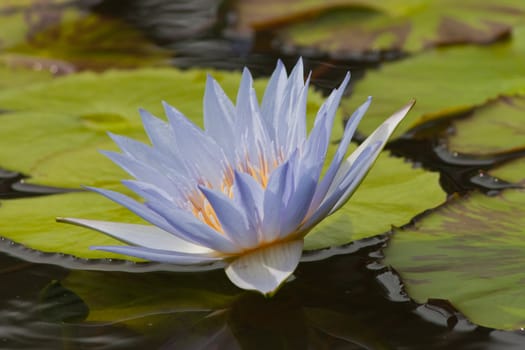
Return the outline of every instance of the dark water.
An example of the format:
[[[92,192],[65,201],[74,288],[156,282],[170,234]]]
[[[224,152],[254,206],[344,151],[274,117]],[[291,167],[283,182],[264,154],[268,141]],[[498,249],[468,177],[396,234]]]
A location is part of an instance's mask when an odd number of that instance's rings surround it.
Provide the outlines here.
[[[76,273],[56,266],[29,263],[3,255],[0,259],[2,282],[0,316],[0,348],[7,349],[267,349],[523,349],[525,335],[518,332],[506,332],[475,326],[444,300],[433,300],[423,306],[412,301],[404,294],[402,283],[396,273],[379,262],[381,250],[388,238],[383,236],[361,241],[336,250],[337,255],[320,261],[302,263],[295,273],[295,279],[287,283],[273,299],[266,299],[258,294],[236,290],[220,270],[188,274],[169,272],[136,273],[83,271],[75,286],[93,301],[104,299],[114,302],[107,308],[146,306],[112,322],[85,321],[91,306],[59,281],[67,282]],[[191,298],[192,303],[176,303],[169,307],[157,303],[170,294],[182,289],[192,291],[204,290],[215,295],[229,296],[227,302],[219,306],[208,305],[204,296]]]
[[[10,248],[22,259],[0,253],[0,349],[472,349],[525,349],[525,333],[500,331],[473,325],[446,300],[432,300],[425,304],[417,304],[408,297],[396,272],[381,264],[381,250],[388,241],[388,234],[315,254],[310,262],[302,262],[291,280],[271,299],[234,288],[221,270],[188,273],[160,271],[140,273],[138,268],[130,268],[130,272],[107,272],[71,270],[55,265],[26,262],[39,260],[38,254],[17,245]],[[124,7],[120,1],[89,1],[93,11],[122,18],[144,32],[157,43],[173,51],[173,64],[180,67],[211,67],[236,70],[247,64],[256,76],[269,75],[278,56],[289,66],[296,62],[296,52],[279,51],[270,32],[248,38],[232,35],[228,30],[231,20],[227,4],[204,0],[189,2],[152,0],[147,1],[128,1]],[[489,168],[521,154],[508,155],[497,158],[477,158],[464,155],[449,155],[441,143],[451,125],[445,121],[438,124],[428,124],[390,145],[393,154],[412,160],[418,165],[439,172],[442,186],[448,193],[465,192],[476,189],[491,193],[511,185],[484,175]],[[312,70],[312,82],[323,91],[336,87],[348,69],[352,70],[354,82],[368,69],[377,66],[383,60],[400,58],[401,54],[393,52],[354,58],[328,58],[313,52],[303,53],[306,69]],[[0,171],[0,199],[56,194],[60,189],[25,185],[20,181],[24,176],[14,172]],[[96,262],[89,264],[77,260],[77,266],[96,270]],[[117,319],[103,319],[103,310],[112,310]],[[70,257],[57,255],[53,261],[59,265]],[[12,243],[3,239],[0,243],[4,252]],[[97,319],[90,318],[90,313],[100,315]]]

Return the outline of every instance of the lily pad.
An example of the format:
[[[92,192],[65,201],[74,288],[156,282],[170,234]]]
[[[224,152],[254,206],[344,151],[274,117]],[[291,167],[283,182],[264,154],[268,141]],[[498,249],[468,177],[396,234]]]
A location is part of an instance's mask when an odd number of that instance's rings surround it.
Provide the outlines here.
[[[96,244],[122,244],[122,243],[97,232],[58,223],[54,220],[57,216],[78,215],[95,218],[132,223],[143,223],[140,218],[132,214],[126,209],[94,193],[80,192],[48,196],[2,201],[0,208],[0,235],[31,248],[46,252],[57,252],[74,255],[83,258],[114,258],[122,256],[90,250],[90,246]],[[136,259],[128,258],[135,261]]]
[[[493,99],[500,95],[512,95],[525,92],[525,39],[525,27],[520,27],[515,33],[513,40],[484,47],[455,47],[431,51],[400,61],[386,64],[377,70],[368,72],[365,78],[356,85],[352,98],[342,101],[344,112],[352,111],[357,103],[367,96],[373,94],[374,100],[368,113],[368,117],[360,124],[360,130],[367,135],[388,115],[387,111],[394,109],[412,96],[417,98],[417,103],[409,115],[395,132],[393,137],[398,137],[413,127],[425,121],[468,111],[477,106],[481,106],[489,99]]]
[[[0,56],[0,92],[38,82],[43,82],[51,80],[54,76],[50,70],[37,70],[20,63],[15,63],[13,59],[4,56]]]
[[[397,230],[385,252],[385,262],[395,268],[401,275],[409,295],[418,302],[424,302],[428,299],[447,299],[473,322],[483,326],[504,329],[515,329],[525,327],[525,273],[523,267],[525,263],[525,221],[523,211],[525,204],[525,191],[511,189],[493,197],[478,193],[453,200],[419,222],[414,227],[402,230]]]
[[[513,26],[522,23],[525,6],[522,2],[514,0],[501,1],[497,5],[491,0],[470,0],[458,2],[451,0],[429,0],[420,2],[417,6],[407,6],[396,13],[389,8],[378,9],[375,1],[363,1],[357,4],[353,0],[335,10],[326,12],[318,17],[291,25],[278,32],[282,42],[289,48],[313,48],[339,57],[350,56],[375,51],[392,51],[413,52],[422,50],[430,47],[465,43],[486,44],[510,35]]]
[[[525,185],[525,157],[522,157],[511,161],[490,171],[491,175],[504,180],[510,182],[518,184]]]
[[[451,151],[471,154],[482,155],[506,152],[522,149],[525,149],[525,95],[519,95],[517,96],[511,96],[499,97],[476,109],[466,118],[454,121],[453,124],[455,131],[453,135],[448,138],[448,146]]]

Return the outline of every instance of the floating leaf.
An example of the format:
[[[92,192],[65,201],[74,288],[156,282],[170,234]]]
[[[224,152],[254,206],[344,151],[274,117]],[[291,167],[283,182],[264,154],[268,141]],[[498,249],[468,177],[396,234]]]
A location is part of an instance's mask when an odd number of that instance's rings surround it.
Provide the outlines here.
[[[468,0],[459,2],[451,0],[428,0],[420,2],[417,6],[407,6],[394,12],[387,4],[379,10],[375,1],[363,1],[359,3],[348,1],[335,10],[324,13],[319,17],[294,24],[278,32],[281,39],[288,48],[314,48],[340,57],[349,56],[374,51],[395,51],[412,52],[435,46],[466,43],[485,44],[509,36],[513,25],[522,23],[525,6],[521,1],[511,0],[495,3],[491,0]]]
[[[132,214],[124,208],[94,193],[81,192],[3,201],[0,207],[0,236],[6,237],[16,242],[44,252],[57,252],[74,255],[83,258],[110,258],[123,257],[113,254],[90,250],[90,246],[102,244],[109,245],[122,244],[122,243],[99,233],[80,228],[58,223],[54,220],[58,216],[84,216],[94,218],[131,223],[142,223],[140,218]],[[130,257],[131,260],[137,260]]]
[[[17,87],[21,87],[38,82],[44,82],[52,79],[53,75],[49,70],[37,70],[20,63],[13,62],[13,59],[4,56],[0,56],[0,93],[1,93],[9,89],[13,89]]]
[[[525,185],[525,157],[522,157],[515,160],[513,160],[503,165],[491,170],[490,173],[491,175],[504,180],[507,181],[523,185]]]
[[[484,326],[505,329],[514,329],[525,326],[525,295],[523,291],[525,287],[525,217],[522,212],[525,205],[525,190],[506,190],[497,196],[491,197],[478,193],[454,200],[434,212],[411,228],[397,231],[385,252],[385,262],[393,266],[401,275],[410,296],[420,303],[430,298],[447,299],[473,322]]]
[[[410,128],[424,121],[467,111],[477,106],[483,105],[487,100],[503,94],[512,95],[518,93],[525,93],[525,39],[525,27],[520,27],[515,33],[514,40],[485,47],[458,47],[431,51],[400,61],[386,64],[376,71],[369,71],[365,78],[356,85],[352,98],[343,101],[343,111],[350,112],[357,103],[373,93],[374,97],[368,116],[360,125],[360,131],[368,134],[384,119],[388,112],[412,97],[418,100],[411,112],[395,133],[394,137],[399,136]]]
[[[453,135],[448,138],[448,145],[449,149],[456,152],[480,155],[499,153],[506,152],[518,149],[525,149],[525,95],[520,95],[511,97],[500,97],[495,100],[490,101],[486,104],[477,108],[466,118],[454,121],[453,124],[455,130]]]

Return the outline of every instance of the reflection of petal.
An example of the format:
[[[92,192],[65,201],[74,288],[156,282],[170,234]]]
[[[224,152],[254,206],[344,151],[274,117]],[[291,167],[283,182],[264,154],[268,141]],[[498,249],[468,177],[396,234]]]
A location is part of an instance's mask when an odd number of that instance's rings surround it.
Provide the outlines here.
[[[226,269],[226,273],[232,282],[241,288],[249,290],[257,290],[264,294],[271,294],[292,274],[299,262],[303,247],[303,240],[299,240],[278,244],[272,245],[266,248],[262,248],[242,256],[232,262]]]
[[[225,349],[232,350],[241,349],[239,343],[227,322],[228,314],[228,310],[218,310],[206,315],[194,322],[189,323],[185,322],[177,322],[186,327],[178,327],[172,331],[171,339],[162,345],[158,350],[187,349]]]
[[[59,218],[58,221],[77,225],[96,230],[106,234],[126,243],[133,245],[141,246],[154,249],[172,250],[176,252],[203,254],[212,252],[212,250],[206,248],[181,239],[155,226],[149,225],[132,224],[113,222],[82,219],[70,218]]]

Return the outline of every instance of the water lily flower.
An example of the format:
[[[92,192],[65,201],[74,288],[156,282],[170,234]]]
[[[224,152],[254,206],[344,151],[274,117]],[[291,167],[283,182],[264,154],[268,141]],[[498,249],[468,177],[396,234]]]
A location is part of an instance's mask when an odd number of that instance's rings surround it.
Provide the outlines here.
[[[335,155],[322,175],[333,123],[340,100],[350,78],[349,72],[339,88],[333,90],[318,112],[312,130],[306,134],[306,107],[309,79],[304,80],[303,65],[300,59],[288,77],[283,64],[279,61],[271,77],[260,106],[252,85],[252,78],[248,69],[244,69],[235,106],[216,81],[208,76],[204,98],[204,130],[193,124],[177,109],[164,102],[168,123],[143,110],[139,112],[152,145],[145,144],[122,136],[109,134],[123,152],[102,152],[136,179],[121,182],[145,200],[141,202],[120,193],[104,189],[90,188],[129,209],[152,225],[141,225],[70,218],[58,220],[98,230],[129,245],[97,246],[91,248],[154,261],[177,264],[205,264],[223,260],[228,278],[240,288],[271,294],[293,273],[301,258],[305,235],[319,222],[345,204],[367,173],[395,128],[412,106],[413,101],[385,121],[345,160],[345,155],[355,129],[371,103],[370,98],[354,112],[347,124]]]

